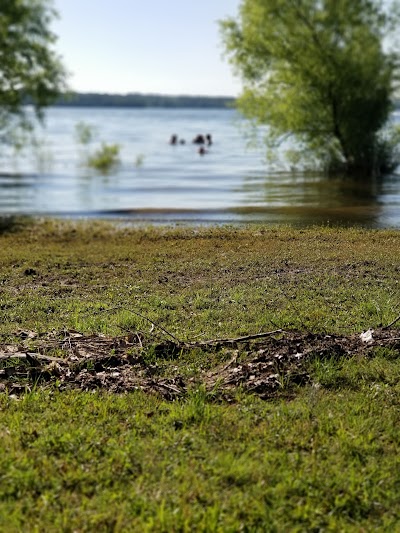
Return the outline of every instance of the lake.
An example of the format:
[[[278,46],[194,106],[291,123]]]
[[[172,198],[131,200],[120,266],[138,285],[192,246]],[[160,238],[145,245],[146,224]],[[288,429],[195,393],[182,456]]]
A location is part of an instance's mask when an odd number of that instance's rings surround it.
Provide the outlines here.
[[[400,176],[393,175],[384,180],[369,184],[325,178],[318,175],[296,175],[283,165],[266,163],[262,145],[249,147],[248,131],[239,115],[233,110],[86,108],[49,108],[44,128],[37,131],[35,145],[18,155],[8,148],[0,148],[0,215],[14,215],[18,214],[75,217],[117,218],[147,223],[246,223],[259,222],[271,224],[283,223],[304,226],[312,224],[358,225],[371,228],[400,227]],[[99,175],[87,170],[82,161],[104,142],[120,144],[121,148],[121,166],[108,175]],[[80,146],[76,137],[76,126],[79,122],[90,125],[96,133],[95,140],[87,147]],[[212,134],[213,142],[205,155],[199,155],[197,146],[191,142],[196,134]],[[185,144],[169,145],[172,134],[186,140]],[[400,120],[399,113],[394,118]]]

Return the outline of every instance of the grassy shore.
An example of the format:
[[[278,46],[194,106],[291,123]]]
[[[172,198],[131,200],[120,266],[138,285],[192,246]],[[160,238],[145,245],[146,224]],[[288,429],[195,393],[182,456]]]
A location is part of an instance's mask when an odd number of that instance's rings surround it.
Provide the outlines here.
[[[400,384],[398,324],[384,330],[400,313],[400,232],[326,228],[299,230],[289,228],[129,229],[98,223],[77,224],[54,221],[5,227],[0,236],[0,326],[2,359],[0,363],[0,531],[397,531],[400,527],[400,432],[399,428]],[[377,341],[364,346],[358,335],[372,327]],[[32,371],[41,356],[55,359],[43,369]],[[238,337],[274,332],[266,337],[238,341]]]

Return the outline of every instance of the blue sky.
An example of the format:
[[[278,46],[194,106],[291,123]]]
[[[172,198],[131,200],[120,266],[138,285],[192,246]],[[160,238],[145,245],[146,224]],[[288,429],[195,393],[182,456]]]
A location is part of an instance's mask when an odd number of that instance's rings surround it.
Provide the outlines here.
[[[236,96],[240,91],[240,82],[233,75],[230,65],[222,57],[222,48],[217,21],[229,15],[236,15],[241,0],[53,0],[60,17],[52,26],[59,38],[56,47],[70,73],[70,85],[73,90],[85,92],[91,91],[123,93],[132,92],[145,92],[169,94],[228,95]]]

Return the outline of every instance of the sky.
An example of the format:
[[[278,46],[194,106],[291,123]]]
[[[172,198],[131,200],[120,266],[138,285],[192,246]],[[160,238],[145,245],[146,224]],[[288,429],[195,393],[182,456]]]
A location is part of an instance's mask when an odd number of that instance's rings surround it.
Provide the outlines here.
[[[238,96],[241,87],[240,81],[233,76],[231,67],[222,56],[223,50],[217,21],[228,16],[237,16],[240,0],[54,0],[54,6],[60,16],[51,26],[57,36],[56,51],[61,56],[69,74],[70,89],[80,92],[129,93],[133,92],[167,94]]]

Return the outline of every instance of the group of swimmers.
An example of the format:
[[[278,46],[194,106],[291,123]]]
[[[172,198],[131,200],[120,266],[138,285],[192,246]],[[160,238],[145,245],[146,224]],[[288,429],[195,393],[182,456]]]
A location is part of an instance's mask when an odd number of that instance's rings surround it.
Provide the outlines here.
[[[204,135],[198,134],[192,141],[193,144],[199,145],[198,152],[201,155],[205,155],[207,152],[205,146],[211,147],[212,143],[212,136],[209,134]],[[169,144],[173,145],[182,144],[180,145],[186,144],[185,139],[179,139],[177,134],[173,134],[170,139]]]

